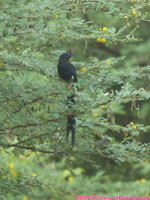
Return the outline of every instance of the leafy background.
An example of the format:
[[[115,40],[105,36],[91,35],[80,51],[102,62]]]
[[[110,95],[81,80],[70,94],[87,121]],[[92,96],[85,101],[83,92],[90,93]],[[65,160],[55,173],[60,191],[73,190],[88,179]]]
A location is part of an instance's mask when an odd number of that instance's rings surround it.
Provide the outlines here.
[[[145,0],[116,1],[112,0],[107,1],[101,0],[58,0],[54,1],[42,0],[35,1],[31,0],[0,1],[0,122],[0,149],[1,153],[0,168],[0,199],[20,199],[24,200],[41,199],[75,199],[77,195],[113,196],[117,195],[128,196],[149,196],[150,190],[150,163],[149,132],[150,128],[149,119],[150,79],[149,30],[150,16],[149,12],[150,2]],[[57,73],[57,66],[59,55],[67,50],[72,47],[73,55],[72,62],[76,67],[79,81],[78,85],[79,91],[74,86],[68,91],[66,82],[60,82]],[[76,114],[76,146],[73,150],[70,142],[67,146],[65,140],[66,120],[69,113]],[[67,96],[76,93],[76,103],[70,110],[67,106]]]

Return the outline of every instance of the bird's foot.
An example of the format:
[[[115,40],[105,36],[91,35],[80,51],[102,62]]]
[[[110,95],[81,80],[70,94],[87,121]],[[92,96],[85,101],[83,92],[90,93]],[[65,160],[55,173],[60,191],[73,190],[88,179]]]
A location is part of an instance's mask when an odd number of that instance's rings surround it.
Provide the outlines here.
[[[66,88],[70,89],[72,86],[72,84],[68,84],[68,87]]]

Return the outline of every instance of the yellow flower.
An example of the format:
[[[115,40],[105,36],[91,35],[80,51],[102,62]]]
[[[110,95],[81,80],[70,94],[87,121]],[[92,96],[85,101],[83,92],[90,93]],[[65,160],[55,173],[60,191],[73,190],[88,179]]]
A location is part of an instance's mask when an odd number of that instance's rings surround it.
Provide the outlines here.
[[[11,170],[12,169],[14,168],[14,163],[12,161],[9,166]]]
[[[136,16],[138,15],[135,9],[133,9],[132,12],[133,15]]]
[[[106,31],[106,34],[109,34],[109,31]]]
[[[128,132],[124,132],[124,136],[127,137],[128,136]]]
[[[59,19],[57,18],[59,17],[56,13],[55,18],[55,19]]]
[[[25,194],[22,199],[23,200],[28,200],[27,196]]]
[[[131,127],[136,130],[136,125],[135,125],[133,126]]]
[[[100,108],[103,109],[107,108],[107,106],[105,105],[100,105]]]
[[[65,36],[67,35],[63,34],[60,36],[64,39],[67,37]]]
[[[86,67],[82,67],[82,72],[86,72],[87,68]]]
[[[38,176],[34,173],[32,173],[32,175],[33,177]]]
[[[97,42],[99,43],[100,42],[105,43],[106,41],[106,39],[104,38],[97,38]]]
[[[110,65],[110,64],[109,60],[106,60],[106,64],[109,65]]]
[[[103,31],[107,31],[107,27],[103,27]]]
[[[126,16],[122,17],[126,20],[128,20],[128,16]]]
[[[50,9],[46,9],[47,13],[49,10]]]
[[[106,41],[105,37],[104,39],[103,37],[101,40],[102,43],[105,43]]]
[[[98,117],[98,113],[93,113],[93,117]]]
[[[2,62],[0,62],[0,67],[3,67],[4,65],[4,63]]]
[[[132,26],[130,25],[132,24],[128,23],[125,25],[129,28]]]
[[[130,126],[134,126],[134,122],[130,122]]]
[[[136,183],[139,183],[141,181],[137,180],[136,179]]]
[[[73,181],[74,178],[71,176],[68,178],[68,181],[71,181],[69,182]]]
[[[141,178],[141,183],[145,183],[146,181],[146,179],[144,177],[142,180]]]
[[[125,25],[129,28],[132,26],[130,25],[132,24],[128,23]]]
[[[101,42],[101,38],[97,38],[97,41],[98,43]]]
[[[16,171],[13,169],[10,170],[10,171],[13,177],[15,178],[17,175]]]

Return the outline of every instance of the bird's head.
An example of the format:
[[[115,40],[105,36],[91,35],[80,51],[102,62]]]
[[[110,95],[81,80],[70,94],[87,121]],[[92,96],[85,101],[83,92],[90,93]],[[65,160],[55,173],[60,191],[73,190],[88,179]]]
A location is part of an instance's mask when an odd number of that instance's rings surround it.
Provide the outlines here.
[[[68,63],[70,58],[72,57],[72,53],[71,52],[68,52],[61,54],[59,58],[59,62],[66,63]]]

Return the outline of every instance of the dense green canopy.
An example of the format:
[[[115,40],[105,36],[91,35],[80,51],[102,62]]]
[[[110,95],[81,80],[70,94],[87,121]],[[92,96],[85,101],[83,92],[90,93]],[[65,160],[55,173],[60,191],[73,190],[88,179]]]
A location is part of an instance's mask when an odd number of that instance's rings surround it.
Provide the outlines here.
[[[150,18],[150,2],[145,0],[120,1],[116,0],[37,0],[6,0],[0,2],[0,125],[0,150],[1,154],[0,169],[0,199],[15,200],[49,199],[53,200],[62,199],[75,199],[77,195],[101,195],[105,196],[124,195],[147,196],[150,191],[150,174],[150,148],[149,144],[150,138],[149,106],[150,96],[150,38],[149,34]],[[64,52],[71,48],[73,52],[72,62],[76,68],[79,81],[68,91],[66,82],[60,82],[57,72],[58,57]],[[76,118],[76,146],[72,150],[71,143],[67,144],[65,139],[67,118],[68,114],[74,114]],[[67,105],[67,97],[73,93],[76,94],[75,103],[70,110]],[[77,84],[79,90],[75,89]]]

